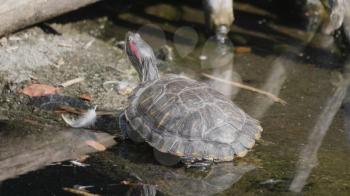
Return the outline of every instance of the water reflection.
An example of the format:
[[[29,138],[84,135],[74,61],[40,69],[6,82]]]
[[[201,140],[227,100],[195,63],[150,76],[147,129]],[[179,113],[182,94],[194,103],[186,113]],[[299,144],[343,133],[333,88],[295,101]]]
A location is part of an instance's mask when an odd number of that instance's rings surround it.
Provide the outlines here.
[[[201,59],[201,68],[203,71],[208,70],[212,72],[211,75],[224,80],[229,81],[241,82],[241,78],[239,74],[234,70],[234,48],[233,44],[230,40],[226,39],[225,43],[219,42],[216,39],[216,37],[211,37],[204,45],[202,50]],[[221,81],[211,80],[210,85],[215,89],[228,97],[233,98],[239,92],[239,88],[233,87],[232,85],[220,82]]]
[[[129,179],[132,183],[142,185],[156,185],[156,189],[161,193],[168,195],[211,195],[223,192],[239,181],[242,176],[256,168],[254,164],[242,161],[214,164],[209,170],[205,172],[194,169],[186,169],[183,167],[168,167],[160,165],[153,158],[152,148],[143,144],[136,145],[128,142],[117,146],[111,150],[112,154],[108,154],[109,160],[103,160],[93,167],[102,168],[100,174],[115,181]],[[131,187],[131,190],[135,188],[139,189],[141,187]],[[112,162],[117,167],[111,167]],[[129,176],[123,178],[121,174],[124,176]]]
[[[162,192],[172,195],[212,195],[223,192],[230,187],[235,183],[246,173],[254,169],[256,167],[253,165],[244,163],[235,166],[233,163],[223,163],[212,166],[211,170],[206,176],[202,177],[197,177],[191,176],[183,171],[170,171],[164,174],[163,179],[157,184]]]
[[[277,96],[278,96],[283,85],[287,77],[286,69],[285,67],[288,60],[283,58],[279,58],[274,62],[268,77],[267,78],[262,88],[265,91],[273,94]],[[267,111],[274,103],[274,101],[264,96],[258,95],[253,103],[251,108],[248,110],[250,115],[252,115],[254,118],[261,119]]]
[[[13,178],[22,174],[39,169],[55,162],[59,162],[67,160],[77,159],[82,155],[89,153],[96,152],[97,150],[88,145],[87,141],[95,141],[100,143],[107,147],[111,146],[115,144],[114,138],[110,135],[105,133],[95,132],[90,130],[62,128],[58,127],[39,124],[33,125],[36,121],[31,120],[30,123],[18,122],[8,122],[1,124],[0,141],[0,182],[9,178]]]
[[[335,91],[329,98],[325,104],[324,103],[323,109],[316,122],[313,129],[310,134],[306,145],[300,153],[299,158],[296,174],[290,186],[289,190],[296,192],[300,192],[304,187],[309,176],[312,171],[312,169],[318,165],[317,153],[331,125],[336,114],[339,110],[343,102],[346,97],[350,81],[349,75],[350,61],[346,62],[346,72],[340,77],[340,81],[337,82]],[[347,127],[347,123],[345,120],[345,130]]]
[[[325,104],[323,109],[314,127],[309,136],[307,145],[303,148],[300,154],[299,159],[296,175],[289,189],[296,192],[300,192],[304,186],[312,170],[317,164],[317,153],[329,128],[345,97],[347,89],[349,85],[349,81],[341,81],[333,94]]]
[[[140,28],[139,28],[137,32],[141,35],[143,39],[147,41],[147,43],[149,43],[154,50],[157,50],[163,46],[167,43],[164,31],[158,26],[153,24],[146,24],[148,25],[144,25]]]
[[[347,139],[349,144],[348,146],[350,147],[350,88],[348,88],[346,94],[343,104],[344,104],[344,129],[347,135]]]
[[[176,30],[176,31],[174,34],[173,43],[178,54],[181,58],[185,58],[186,57],[195,50],[196,45],[198,42],[198,35],[196,31],[193,28],[189,27],[185,26],[187,27],[182,27]]]

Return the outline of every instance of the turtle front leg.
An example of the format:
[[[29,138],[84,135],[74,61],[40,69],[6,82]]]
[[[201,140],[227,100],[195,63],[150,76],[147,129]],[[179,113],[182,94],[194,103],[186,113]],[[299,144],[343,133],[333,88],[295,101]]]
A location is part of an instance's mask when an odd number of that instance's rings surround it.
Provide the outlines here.
[[[119,127],[122,133],[122,139],[125,140],[128,138],[128,133],[130,130],[130,128],[126,119],[125,115],[125,111],[123,111],[119,116]]]
[[[202,171],[204,171],[209,170],[211,166],[212,166],[214,162],[213,160],[205,159],[201,159],[190,157],[185,157],[181,160],[187,169],[188,168],[193,168],[198,169]]]
[[[133,142],[138,143],[143,143],[144,141],[144,139],[135,131],[131,128],[125,114],[125,111],[123,111],[119,116],[119,127],[121,130],[122,134],[122,138],[123,140],[128,139],[130,138]]]

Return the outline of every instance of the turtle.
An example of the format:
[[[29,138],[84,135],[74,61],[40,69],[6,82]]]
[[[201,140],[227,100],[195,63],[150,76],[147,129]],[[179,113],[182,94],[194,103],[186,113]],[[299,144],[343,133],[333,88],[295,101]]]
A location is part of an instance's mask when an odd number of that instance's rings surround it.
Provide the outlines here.
[[[182,162],[187,167],[208,166],[216,162],[232,161],[236,157],[243,157],[254,145],[256,140],[260,139],[263,130],[259,121],[251,117],[225,96],[205,83],[199,82],[184,76],[173,74],[168,74],[160,78],[157,66],[157,60],[150,45],[144,41],[138,33],[128,32],[126,35],[126,52],[128,57],[139,76],[140,82],[128,99],[129,104],[119,116],[119,125],[125,137],[130,139],[135,142],[147,142],[154,150],[154,155],[159,163],[166,165],[174,165]]]

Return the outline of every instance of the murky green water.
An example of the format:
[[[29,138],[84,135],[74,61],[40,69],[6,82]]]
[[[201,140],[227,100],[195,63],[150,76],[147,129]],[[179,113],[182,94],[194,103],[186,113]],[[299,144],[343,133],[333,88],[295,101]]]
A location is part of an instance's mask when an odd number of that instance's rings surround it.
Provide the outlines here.
[[[118,195],[130,192],[130,187],[119,183],[124,180],[137,181],[141,178],[144,183],[156,184],[160,194],[191,195],[216,194],[223,195],[290,195],[298,194],[293,192],[301,188],[301,194],[310,195],[347,195],[350,191],[350,143],[348,83],[348,69],[350,61],[346,55],[332,45],[325,47],[322,41],[330,38],[319,35],[316,31],[306,32],[297,25],[284,23],[266,7],[244,2],[237,3],[236,22],[230,37],[234,44],[228,48],[220,58],[209,57],[213,54],[221,55],[215,47],[206,43],[207,38],[203,32],[202,16],[196,5],[188,4],[153,3],[142,12],[140,8],[145,5],[138,2],[132,10],[118,12],[112,11],[103,4],[97,6],[98,13],[91,19],[78,19],[75,24],[77,28],[113,44],[117,40],[122,40],[126,31],[136,30],[157,49],[166,43],[175,49],[176,60],[161,69],[165,72],[181,73],[209,83],[232,99],[249,114],[260,120],[264,129],[262,138],[248,156],[228,164],[217,164],[210,173],[203,174],[178,168],[168,168],[157,164],[152,155],[152,151],[147,145],[137,145],[127,142],[117,141],[117,145],[104,152],[94,154],[85,162],[91,166],[83,168],[70,165],[66,166],[56,165],[26,174],[18,178],[5,181],[0,186],[0,195],[63,195],[68,193],[63,191],[61,187],[71,187],[75,185],[94,186],[89,191],[109,195]],[[274,102],[268,97],[216,81],[209,80],[201,74],[206,73],[226,80],[240,82],[272,93],[286,101],[287,105]],[[242,46],[251,48],[251,52],[237,52],[233,55],[234,49]],[[178,30],[183,26],[192,27],[197,33],[187,29]],[[203,52],[208,57],[207,61],[199,59]],[[80,12],[84,17],[92,8]],[[107,12],[108,18],[104,17],[103,9]],[[179,41],[182,37],[187,38],[184,42]],[[143,26],[151,22],[153,26]]]

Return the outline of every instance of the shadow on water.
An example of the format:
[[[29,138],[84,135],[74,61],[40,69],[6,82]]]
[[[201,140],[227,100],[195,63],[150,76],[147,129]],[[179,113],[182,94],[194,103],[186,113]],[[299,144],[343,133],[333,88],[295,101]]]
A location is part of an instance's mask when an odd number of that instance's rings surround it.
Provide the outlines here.
[[[88,191],[107,195],[114,194],[127,194],[144,185],[156,185],[159,193],[174,195],[208,195],[218,193],[225,195],[240,194],[252,195],[257,194],[272,195],[293,194],[289,191],[301,192],[306,195],[329,194],[342,194],[350,192],[350,139],[348,73],[348,59],[330,38],[318,34],[317,27],[308,31],[303,30],[305,23],[292,22],[284,23],[286,19],[294,21],[299,20],[302,14],[292,17],[296,10],[301,10],[300,6],[290,7],[288,2],[281,7],[277,1],[237,1],[236,22],[229,36],[234,43],[221,46],[213,44],[205,38],[204,27],[199,4],[194,1],[154,1],[143,1],[101,2],[49,22],[77,24],[79,30],[92,34],[105,41],[124,39],[124,32],[131,30],[138,30],[147,23],[158,25],[162,31],[153,38],[172,46],[186,50],[193,46],[194,51],[176,53],[175,66],[169,70],[200,79],[231,98],[250,115],[260,120],[264,128],[263,138],[247,157],[232,163],[214,165],[210,172],[204,174],[188,171],[181,167],[170,168],[159,165],[153,158],[152,149],[144,144],[136,145],[129,142],[117,141],[117,145],[104,152],[94,154],[86,161],[87,167],[79,167],[69,162],[49,166],[43,169],[32,171],[54,162],[59,162],[74,158],[69,153],[73,148],[66,149],[63,157],[52,158],[51,154],[55,153],[61,144],[49,136],[50,140],[43,138],[45,142],[34,150],[24,151],[31,160],[28,164],[29,168],[2,179],[22,175],[18,178],[3,181],[0,187],[0,194],[9,195],[23,195],[23,191],[32,195],[68,194],[61,187],[87,186]],[[285,100],[288,104],[284,106],[263,95],[232,86],[227,81],[249,84]],[[31,143],[38,138],[16,137],[18,141],[4,141],[2,149],[14,148],[14,150],[2,150],[0,156],[14,157],[23,155],[11,143]],[[176,30],[183,26],[193,27],[198,33],[196,37],[179,36],[176,43],[171,43],[177,35]],[[72,137],[80,141],[81,136],[89,133],[85,130],[73,130],[78,135],[52,134],[64,141],[67,148],[67,139]],[[0,134],[8,134],[3,129],[23,131],[23,127],[9,128],[7,123],[0,122],[1,129]],[[9,160],[9,167],[0,167],[0,174],[8,174],[16,161]],[[246,46],[253,50],[245,53],[232,52],[239,46]],[[104,126],[108,120],[114,121],[115,117],[108,116],[99,122]],[[38,150],[47,149],[50,155],[35,154]],[[203,77],[202,72],[227,82]],[[143,29],[145,35],[160,31],[148,31]],[[338,79],[337,75],[342,75],[342,79]],[[64,129],[58,133],[67,133]],[[98,28],[102,23],[105,28]],[[117,124],[110,124],[115,128]]]
[[[27,195],[46,195],[48,194],[71,195],[62,189],[66,187],[85,188],[86,190],[103,195],[127,195],[131,193],[136,193],[147,185],[151,186],[156,185],[156,189],[160,195],[210,195],[221,192],[229,188],[235,183],[246,173],[256,168],[253,164],[241,162],[235,163],[226,163],[213,166],[209,172],[187,171],[182,167],[176,168],[165,167],[157,164],[153,158],[152,149],[144,144],[137,145],[127,142],[118,141],[118,145],[105,152],[93,156],[85,161],[85,166],[78,166],[68,161],[55,164],[48,164],[62,159],[53,159],[46,164],[50,165],[42,169],[25,174],[16,179],[4,181],[1,185],[0,193],[6,195],[22,195],[24,192]],[[53,184],[50,180],[55,179]]]

